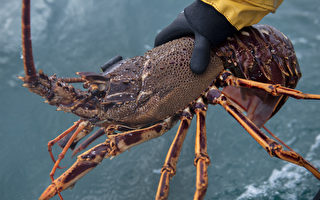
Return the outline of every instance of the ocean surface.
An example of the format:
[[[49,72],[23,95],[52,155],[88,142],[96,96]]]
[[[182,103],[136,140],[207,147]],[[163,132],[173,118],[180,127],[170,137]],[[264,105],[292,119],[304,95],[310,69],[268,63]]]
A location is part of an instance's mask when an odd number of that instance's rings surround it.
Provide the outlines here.
[[[74,76],[76,71],[89,71],[98,72],[100,66],[113,56],[131,57],[142,54],[152,48],[155,35],[175,18],[178,13],[193,1],[173,0],[110,0],[106,1],[80,0],[33,0],[32,5],[32,34],[35,63],[38,69],[42,69],[47,74],[56,74],[63,77]],[[55,111],[55,107],[43,103],[43,99],[28,91],[17,77],[23,75],[20,25],[21,2],[16,0],[1,0],[0,15],[0,177],[0,200],[24,200],[37,199],[50,182],[49,173],[53,165],[47,150],[47,142],[69,127],[78,118],[71,114]],[[219,106],[210,106],[207,116],[208,152],[211,159],[209,169],[209,183],[206,199],[236,199],[240,200],[259,199],[271,200],[276,199],[306,200],[314,198],[320,187],[320,182],[309,172],[305,169],[275,158],[271,158],[243,129],[240,125]],[[135,147],[111,160],[107,159],[77,183],[73,189],[62,192],[64,199],[91,200],[154,199],[162,165],[169,147],[177,129],[176,125],[174,128],[161,137]],[[262,20],[261,24],[270,24],[285,33],[293,42],[303,75],[297,88],[307,93],[320,93],[320,0],[288,0],[283,3],[275,14],[270,14]],[[320,101],[289,99],[285,105],[266,125],[275,134],[318,168],[320,168]],[[193,166],[194,150],[195,123],[193,122],[185,141],[180,157],[176,174],[171,182],[169,199],[181,200],[194,198],[196,168]],[[69,167],[75,160],[69,151],[61,165]],[[61,149],[55,145],[54,154],[58,155]],[[57,175],[61,174],[65,170],[58,170]],[[95,143],[103,142],[105,137]]]

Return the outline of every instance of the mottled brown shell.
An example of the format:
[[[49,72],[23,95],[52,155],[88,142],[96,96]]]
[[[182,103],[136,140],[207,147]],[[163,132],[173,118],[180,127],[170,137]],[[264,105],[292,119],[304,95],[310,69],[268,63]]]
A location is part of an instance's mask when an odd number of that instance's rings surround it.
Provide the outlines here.
[[[213,82],[223,69],[222,61],[212,51],[211,56],[211,61],[205,73],[198,75],[193,73],[190,69],[190,60],[193,48],[194,39],[190,38],[182,38],[165,44],[146,52],[144,56],[126,60],[122,62],[112,70],[108,72],[110,77],[110,88],[117,87],[113,92],[109,92],[105,99],[114,103],[107,106],[106,112],[107,116],[99,116],[102,118],[110,118],[118,122],[122,122],[129,126],[138,126],[151,124],[164,119],[175,114],[188,106],[193,101],[197,99]],[[131,84],[131,90],[126,90],[130,87],[124,87]]]

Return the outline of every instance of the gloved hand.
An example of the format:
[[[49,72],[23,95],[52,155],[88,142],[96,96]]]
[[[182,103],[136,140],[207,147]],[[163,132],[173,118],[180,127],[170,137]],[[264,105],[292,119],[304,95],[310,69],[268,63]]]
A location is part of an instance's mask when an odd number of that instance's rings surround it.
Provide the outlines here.
[[[194,36],[195,40],[194,49],[192,54],[190,66],[192,71],[197,74],[203,73],[206,69],[210,61],[210,50],[212,46],[216,46],[225,41],[227,37],[232,35],[237,29],[231,25],[226,18],[210,5],[206,4],[199,0],[196,1],[184,9],[184,12],[180,13],[176,19],[168,26],[161,31],[156,37],[155,42],[155,47],[165,43],[178,38],[186,36]]]

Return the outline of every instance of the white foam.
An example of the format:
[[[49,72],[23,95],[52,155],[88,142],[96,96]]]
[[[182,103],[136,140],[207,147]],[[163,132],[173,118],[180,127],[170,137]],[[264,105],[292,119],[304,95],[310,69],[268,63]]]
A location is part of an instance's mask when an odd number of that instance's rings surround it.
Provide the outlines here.
[[[161,168],[159,169],[153,169],[152,172],[156,174],[161,174]]]
[[[240,195],[237,199],[239,200],[244,199],[264,197],[265,197],[269,194],[274,192],[272,191],[277,191],[280,187],[282,191],[285,190],[289,190],[296,187],[299,183],[301,183],[304,178],[305,170],[302,168],[289,163],[285,165],[279,170],[277,169],[273,170],[268,180],[264,182],[260,185],[256,186],[253,184],[246,186],[246,191]],[[290,197],[288,197],[288,193],[284,193],[286,194],[278,194],[281,198],[282,199],[291,199],[293,200],[298,198],[295,194],[290,194]]]
[[[286,163],[280,170],[274,169],[271,174],[267,181],[265,181],[259,185],[255,184],[250,184],[245,187],[246,190],[236,200],[251,199],[255,199],[263,197],[267,197],[270,194],[276,193],[281,199],[291,199],[293,200],[298,199],[298,194],[294,192],[294,189],[302,183],[307,182],[310,176],[310,172],[301,167],[294,165],[290,163]],[[316,136],[314,144],[312,144],[307,155],[306,156],[307,160],[311,160],[314,155],[320,155],[315,153],[320,151],[318,149],[320,146],[320,135]],[[319,168],[320,162],[319,158],[315,158],[319,160],[313,160],[312,164]],[[279,190],[284,191],[293,191],[291,192],[278,192]]]
[[[306,160],[311,160],[313,157],[318,155],[319,157],[320,153],[319,154],[320,150],[317,148],[320,148],[320,134],[315,138],[315,142],[312,146],[311,144],[310,150],[306,157],[308,159]],[[319,153],[316,153],[317,152]]]
[[[320,147],[320,134],[316,137],[315,141],[316,140],[314,144],[312,146],[311,144],[310,151],[313,152],[314,152],[316,148]]]

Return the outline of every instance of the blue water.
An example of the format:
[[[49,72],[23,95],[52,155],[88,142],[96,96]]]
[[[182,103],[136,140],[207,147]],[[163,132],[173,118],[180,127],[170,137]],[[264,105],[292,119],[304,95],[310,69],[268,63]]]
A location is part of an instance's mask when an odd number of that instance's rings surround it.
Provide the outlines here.
[[[32,5],[32,34],[35,62],[38,69],[42,69],[49,74],[55,73],[61,76],[74,76],[75,71],[98,71],[98,67],[111,57],[118,55],[129,57],[140,55],[153,46],[154,37],[159,30],[172,21],[180,10],[193,1],[171,0],[115,0],[103,1],[81,0],[33,0]],[[1,98],[0,111],[1,115],[0,126],[0,199],[22,200],[36,199],[50,183],[49,174],[53,164],[47,151],[47,142],[69,127],[77,118],[73,115],[55,111],[55,108],[43,103],[42,99],[21,86],[17,76],[23,75],[21,55],[20,22],[20,0],[2,0],[0,10],[0,90]],[[305,169],[269,156],[230,116],[219,107],[210,106],[207,119],[208,151],[211,161],[209,168],[209,184],[206,199],[312,199],[320,187],[320,182]],[[136,147],[111,160],[104,160],[101,165],[78,182],[73,189],[62,193],[65,199],[80,199],[84,200],[105,199],[153,199],[156,192],[159,176],[159,172],[177,127],[163,136]],[[261,23],[273,25],[291,38],[295,47],[303,74],[297,89],[311,93],[320,93],[320,4],[319,0],[310,0],[306,1],[290,0],[283,3],[276,14],[268,15]],[[278,114],[266,124],[275,134],[320,169],[320,102],[290,99]],[[193,165],[195,124],[193,123],[185,141],[178,165],[177,173],[170,184],[170,199],[192,199],[195,187],[195,169]],[[61,166],[70,166],[75,160],[68,153]],[[55,147],[54,154],[58,154],[60,149]]]

